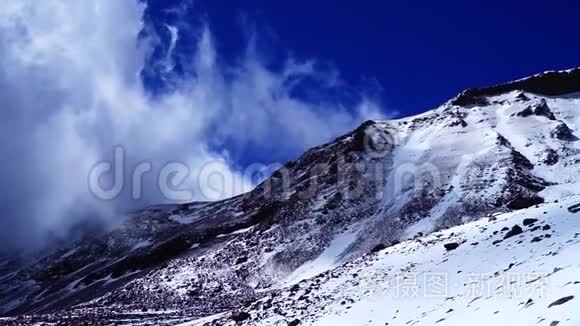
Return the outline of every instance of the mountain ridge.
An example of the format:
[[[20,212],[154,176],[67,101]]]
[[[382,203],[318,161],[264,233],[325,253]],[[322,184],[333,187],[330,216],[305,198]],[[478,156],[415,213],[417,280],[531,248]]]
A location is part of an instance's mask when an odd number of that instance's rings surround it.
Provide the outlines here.
[[[144,319],[142,311],[175,311],[161,318],[193,319],[235,310],[270,293],[276,293],[333,268],[365,256],[379,244],[386,246],[475,220],[494,213],[525,209],[556,200],[575,186],[577,172],[571,168],[580,160],[580,151],[575,134],[580,126],[575,117],[580,101],[575,95],[555,97],[553,92],[580,91],[580,68],[558,72],[549,72],[487,88],[469,89],[436,109],[411,117],[389,121],[367,121],[354,130],[328,143],[308,150],[296,160],[289,162],[250,192],[223,201],[149,207],[130,216],[121,227],[98,238],[88,239],[58,251],[29,266],[7,272],[0,277],[5,284],[0,288],[0,311],[7,315],[42,315],[49,319],[67,311],[72,314],[84,311],[81,317],[104,323],[124,317],[129,320]],[[155,314],[146,316],[153,324],[163,322]],[[558,75],[563,80],[555,84]]]

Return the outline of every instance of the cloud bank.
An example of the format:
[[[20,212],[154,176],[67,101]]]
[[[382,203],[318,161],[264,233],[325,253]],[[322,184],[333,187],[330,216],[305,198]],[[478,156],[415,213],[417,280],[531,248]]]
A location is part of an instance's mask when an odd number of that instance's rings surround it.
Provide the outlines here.
[[[348,106],[332,100],[305,100],[293,94],[302,80],[315,80],[335,89],[341,83],[336,73],[317,69],[315,62],[289,59],[280,70],[269,69],[254,46],[255,38],[249,39],[247,50],[236,65],[226,65],[220,62],[209,26],[204,25],[194,33],[166,23],[164,31],[152,29],[143,20],[145,4],[135,1],[102,0],[96,1],[54,0],[5,0],[0,11],[0,155],[0,247],[4,250],[27,249],[45,245],[52,239],[69,236],[70,231],[86,223],[107,225],[118,218],[124,210],[168,201],[217,199],[250,190],[255,181],[243,173],[245,152],[270,153],[271,163],[326,141],[354,127],[363,120],[382,117],[379,105],[365,96]],[[99,164],[115,162],[117,149],[123,153],[123,189],[111,200],[103,200],[93,193],[89,183],[91,173]],[[168,163],[188,166],[187,177],[169,187],[190,190],[191,198],[166,198],[160,189],[159,174]],[[209,165],[213,174],[224,176],[237,186],[215,192],[214,178],[199,179],[199,170]],[[175,73],[176,47],[183,39],[195,45],[195,53],[179,60],[181,72]],[[132,172],[145,162],[151,169],[144,175],[138,198],[134,198]],[[152,92],[143,81],[143,73],[156,73],[165,85],[162,92]],[[102,188],[112,187],[113,173],[97,180]],[[165,51],[161,59],[151,60],[154,50],[161,48]],[[168,33],[170,41],[163,43],[159,33]]]

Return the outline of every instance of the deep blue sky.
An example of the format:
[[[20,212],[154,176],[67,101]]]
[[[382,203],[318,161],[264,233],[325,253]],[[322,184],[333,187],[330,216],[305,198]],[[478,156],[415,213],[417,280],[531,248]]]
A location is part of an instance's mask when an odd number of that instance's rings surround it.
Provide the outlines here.
[[[424,111],[438,105],[467,87],[481,86],[509,80],[546,70],[567,68],[580,65],[580,2],[576,0],[528,1],[349,1],[329,0],[307,1],[302,0],[286,1],[252,0],[240,1],[218,0],[195,0],[184,18],[192,21],[207,20],[214,35],[219,54],[224,61],[235,60],[246,44],[248,26],[252,26],[257,32],[262,45],[274,63],[288,54],[298,58],[312,58],[335,67],[346,81],[355,88],[379,84],[385,108],[399,111],[403,116]],[[149,15],[155,19],[165,19],[162,9],[176,6],[181,0],[149,0]]]

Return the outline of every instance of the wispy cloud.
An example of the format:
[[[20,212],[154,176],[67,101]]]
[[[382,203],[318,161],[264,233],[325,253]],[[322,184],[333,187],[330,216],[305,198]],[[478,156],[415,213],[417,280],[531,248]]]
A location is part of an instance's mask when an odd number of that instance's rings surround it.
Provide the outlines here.
[[[89,192],[88,173],[99,161],[112,161],[113,148],[120,146],[125,149],[126,166],[130,168],[141,162],[151,162],[154,171],[159,171],[167,162],[184,162],[193,171],[210,162],[218,162],[220,173],[228,175],[240,185],[236,191],[248,191],[253,185],[240,171],[235,158],[248,149],[271,152],[276,159],[329,140],[366,119],[382,117],[381,110],[376,102],[363,96],[353,105],[346,107],[337,101],[305,100],[293,95],[296,84],[308,78],[325,81],[329,88],[338,82],[337,73],[317,70],[315,62],[289,59],[281,71],[268,70],[250,41],[243,59],[235,66],[220,64],[209,27],[205,26],[195,35],[183,35],[178,26],[166,25],[170,38],[162,72],[173,86],[158,96],[152,96],[142,82],[141,73],[153,48],[160,39],[150,32],[142,39],[144,6],[136,1],[5,0],[0,13],[0,111],[0,210],[0,247],[19,248],[42,245],[48,233],[63,237],[75,225],[89,219],[111,221],[120,210],[164,201],[153,173],[144,179],[143,198],[139,201],[132,200],[127,189],[114,201],[101,201]],[[173,69],[176,46],[184,38],[194,39],[197,45],[195,56],[181,60],[186,73],[174,74]],[[188,184],[194,188],[195,199],[201,199],[200,185],[193,172]]]

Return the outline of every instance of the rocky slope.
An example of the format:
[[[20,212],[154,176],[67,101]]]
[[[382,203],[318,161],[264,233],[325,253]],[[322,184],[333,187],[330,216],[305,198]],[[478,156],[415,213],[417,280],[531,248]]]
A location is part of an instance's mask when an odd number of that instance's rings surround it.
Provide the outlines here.
[[[209,316],[255,322],[292,323],[288,316],[309,323],[321,322],[334,315],[318,311],[321,305],[308,305],[304,314],[286,311],[289,306],[299,306],[300,300],[288,299],[297,284],[318,282],[334,294],[344,292],[329,275],[366,268],[378,260],[376,255],[368,256],[368,252],[393,245],[380,262],[390,266],[392,256],[403,265],[417,264],[414,257],[403,255],[416,243],[432,242],[431,248],[422,259],[438,260],[441,246],[433,237],[447,237],[445,229],[463,224],[463,232],[474,233],[490,214],[503,213],[502,218],[532,210],[579,193],[579,174],[580,146],[576,134],[580,125],[580,69],[546,73],[494,87],[467,90],[442,106],[417,116],[392,121],[369,121],[350,133],[330,143],[312,149],[277,172],[249,193],[219,202],[156,206],[132,214],[119,226],[109,233],[86,239],[36,260],[17,264],[6,262],[0,265],[0,313],[7,316],[26,315],[3,322],[20,324],[41,321],[108,323],[169,323],[186,322]],[[347,304],[315,288],[316,301],[336,304],[334,313],[345,312]],[[503,244],[494,244],[485,252],[491,262]],[[422,272],[435,268],[431,263],[421,263]],[[260,302],[261,316],[254,314],[255,302]],[[396,244],[415,237],[420,240]],[[285,299],[267,301],[280,295]],[[457,253],[468,246],[462,243]],[[359,295],[352,303],[362,300]]]
[[[247,325],[465,325],[466,321],[474,325],[577,325],[580,321],[580,312],[577,308],[580,294],[580,263],[577,258],[580,247],[580,213],[569,208],[580,207],[580,196],[574,195],[558,201],[512,212],[499,214],[401,243],[369,254],[279,292],[273,293],[230,315],[218,315],[208,319],[185,324],[235,325],[234,318],[245,319],[237,324]]]

